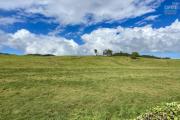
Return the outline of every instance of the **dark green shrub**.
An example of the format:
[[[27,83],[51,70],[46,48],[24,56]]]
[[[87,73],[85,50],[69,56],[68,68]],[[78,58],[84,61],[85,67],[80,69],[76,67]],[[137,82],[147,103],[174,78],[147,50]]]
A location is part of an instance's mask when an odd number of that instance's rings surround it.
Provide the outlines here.
[[[94,49],[94,53],[95,53],[97,57],[98,54],[98,50],[96,49]]]
[[[140,56],[138,52],[132,52],[131,57],[133,59],[138,59],[136,58]]]

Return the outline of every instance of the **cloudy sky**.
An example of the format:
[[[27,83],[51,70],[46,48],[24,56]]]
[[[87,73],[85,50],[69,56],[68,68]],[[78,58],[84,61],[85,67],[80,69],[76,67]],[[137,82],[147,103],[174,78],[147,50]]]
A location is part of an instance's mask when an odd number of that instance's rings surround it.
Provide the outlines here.
[[[94,49],[98,50],[100,55],[104,49],[111,49],[115,52],[123,51],[124,52],[131,52],[136,51],[142,54],[147,54],[161,56],[166,56],[174,58],[180,58],[180,0],[107,0],[0,0],[0,52],[16,54],[43,54],[66,55],[94,55]]]

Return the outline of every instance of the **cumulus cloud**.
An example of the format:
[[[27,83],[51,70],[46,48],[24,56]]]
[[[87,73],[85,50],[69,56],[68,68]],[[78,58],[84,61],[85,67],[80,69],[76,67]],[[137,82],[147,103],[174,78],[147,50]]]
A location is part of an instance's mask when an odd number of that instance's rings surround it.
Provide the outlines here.
[[[44,35],[37,35],[30,32],[28,30],[22,29],[13,34],[10,34],[8,40],[7,45],[13,48],[24,51],[25,54],[46,54],[63,55],[77,55],[77,50],[78,44],[76,43],[72,40],[68,40],[64,38],[60,37]]]
[[[5,45],[6,47],[6,42],[7,42],[9,37],[8,34],[0,30],[0,51]]]
[[[84,47],[89,49],[89,52],[93,53],[92,49],[97,49],[101,52],[105,49],[111,49],[116,52],[122,51],[129,52],[137,51],[140,52],[180,52],[180,27],[180,23],[177,19],[173,24],[164,28],[154,29],[150,26],[139,27],[131,28],[124,28],[120,27],[113,29],[107,28],[103,28],[93,31],[92,33],[83,35],[82,38],[85,42],[85,43]]]
[[[93,23],[100,22],[106,20],[118,20],[128,18],[135,17],[154,11],[156,7],[158,7],[163,0],[126,0],[122,1],[118,0],[70,0],[43,0],[39,1],[35,0],[4,0],[6,1],[1,0],[0,3],[0,9],[10,10],[19,9],[24,9],[25,12],[30,13],[35,13],[33,14],[39,13],[49,17],[54,17],[59,23],[64,24],[74,24],[89,23]]]
[[[120,27],[114,28],[101,28],[94,31],[88,34],[84,34],[81,38],[85,41],[83,45],[79,45],[73,40],[69,40],[59,36],[49,35],[39,35],[29,32],[28,30],[22,29],[13,34],[7,33],[0,31],[0,46],[6,46],[20,50],[24,51],[24,53],[29,54],[43,54],[66,55],[94,55],[94,49],[97,49],[99,51],[100,55],[104,49],[111,49],[115,52],[123,51],[126,52],[131,52],[135,51],[142,52],[180,52],[180,21],[176,20],[172,25],[157,29],[153,28],[149,26],[130,28],[124,28]]]

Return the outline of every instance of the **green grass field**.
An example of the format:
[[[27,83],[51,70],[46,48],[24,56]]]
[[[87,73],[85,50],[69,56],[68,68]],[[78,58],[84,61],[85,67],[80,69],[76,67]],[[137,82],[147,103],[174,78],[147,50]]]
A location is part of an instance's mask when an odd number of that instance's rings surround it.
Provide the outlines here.
[[[125,57],[47,57],[25,56],[6,56],[0,55],[0,120],[123,120],[133,118],[135,118],[148,109],[162,103],[171,102],[180,102],[180,60],[150,59],[142,58],[135,60]]]

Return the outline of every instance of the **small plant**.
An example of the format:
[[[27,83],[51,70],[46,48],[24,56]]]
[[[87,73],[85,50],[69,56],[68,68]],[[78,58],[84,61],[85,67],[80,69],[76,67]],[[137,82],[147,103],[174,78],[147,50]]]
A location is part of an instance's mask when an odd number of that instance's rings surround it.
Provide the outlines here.
[[[162,105],[163,106],[158,106],[152,109],[148,112],[138,117],[134,120],[180,120],[180,104],[179,104],[175,102],[171,103],[167,103]]]

